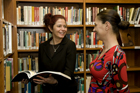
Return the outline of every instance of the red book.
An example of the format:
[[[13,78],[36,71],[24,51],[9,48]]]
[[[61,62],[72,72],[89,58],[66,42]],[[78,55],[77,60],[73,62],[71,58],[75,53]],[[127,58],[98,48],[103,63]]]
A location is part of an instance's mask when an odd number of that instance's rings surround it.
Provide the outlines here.
[[[97,33],[93,32],[93,44],[94,46],[96,41],[95,34]]]
[[[65,7],[65,17],[67,23],[68,21],[68,7]]]
[[[36,26],[37,20],[37,7],[34,7],[34,23]]]
[[[77,32],[76,31],[75,38],[75,43],[77,46],[77,38],[78,40],[77,36]]]
[[[39,25],[39,7],[37,7],[37,25]]]

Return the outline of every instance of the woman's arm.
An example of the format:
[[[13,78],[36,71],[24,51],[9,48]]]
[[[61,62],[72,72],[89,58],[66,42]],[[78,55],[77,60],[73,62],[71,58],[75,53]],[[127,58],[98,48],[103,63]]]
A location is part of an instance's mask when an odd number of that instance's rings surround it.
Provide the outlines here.
[[[129,93],[128,85],[127,72],[126,60],[126,56],[124,52],[121,52],[121,53],[117,59],[117,64],[113,64],[112,67],[113,74],[114,88],[114,90],[115,88],[114,93],[118,92],[116,93]]]
[[[70,76],[71,78],[74,74],[74,72],[76,60],[76,46],[74,42],[72,42],[68,47],[66,57],[66,62],[65,66],[64,73]]]

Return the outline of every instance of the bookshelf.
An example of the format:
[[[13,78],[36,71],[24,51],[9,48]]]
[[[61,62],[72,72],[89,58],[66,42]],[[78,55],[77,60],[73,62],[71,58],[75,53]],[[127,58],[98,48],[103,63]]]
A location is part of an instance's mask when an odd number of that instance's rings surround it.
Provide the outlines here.
[[[18,28],[24,27],[28,28],[26,27],[31,28],[31,27],[34,28],[45,28],[45,26],[43,25],[17,25]],[[83,25],[67,25],[68,29],[70,27],[83,27]]]
[[[77,48],[77,51],[85,54],[92,51],[97,51],[101,49],[102,48],[86,48],[86,30],[88,29],[90,30],[94,28],[94,25],[87,25],[85,24],[86,20],[85,18],[86,14],[85,9],[86,7],[97,6],[101,8],[105,7],[110,8],[111,8],[117,5],[128,7],[139,7],[140,1],[138,0],[105,0],[107,1],[101,0],[3,0],[4,10],[4,20],[2,17],[2,6],[0,8],[0,36],[0,42],[3,42],[2,34],[2,26],[3,22],[12,24],[12,31],[13,29],[12,36],[12,43],[13,52],[5,57],[4,57],[2,52],[0,52],[0,76],[1,74],[0,80],[1,84],[0,85],[0,89],[2,93],[4,92],[4,71],[3,73],[4,65],[4,59],[8,57],[12,57],[14,60],[14,77],[18,72],[18,60],[17,62],[18,57],[29,53],[33,54],[37,55],[35,54],[39,51],[37,49],[27,50],[18,50],[17,45],[17,32],[22,29],[26,29],[24,30],[31,29],[36,29],[38,30],[43,29],[46,27],[43,25],[17,25],[16,11],[16,7],[18,7],[18,5],[25,6],[23,5],[39,6],[37,5],[50,6],[68,6],[68,7],[72,6],[79,7],[83,9],[83,18],[82,25],[68,25],[68,30],[71,29],[81,29],[83,30],[84,38],[84,48],[80,49],[81,48]],[[134,46],[128,47],[122,47],[126,54],[127,61],[129,68],[127,69],[128,75],[128,82],[130,90],[130,92],[140,92],[140,83],[139,85],[140,79],[139,81],[140,75],[140,61],[139,63],[140,57],[139,59],[140,53],[140,47],[139,49],[140,43],[140,36],[139,38],[140,30],[139,32],[140,28],[139,27],[135,27],[135,25],[130,25],[129,28],[129,32],[132,36],[132,40],[134,41]],[[84,93],[86,93],[86,76],[88,76],[90,72],[88,71],[86,71],[86,55],[84,55],[84,71],[80,72],[76,72],[73,74],[79,75],[84,77]],[[9,93],[18,93],[18,83],[14,83],[14,87],[12,89]],[[3,51],[3,43],[0,43],[0,51]],[[2,1],[1,3],[2,0],[0,0],[0,5],[2,5]],[[42,30],[40,31],[44,32],[44,30]]]
[[[83,0],[75,0],[77,1],[73,0],[68,1],[62,0],[58,0],[60,1],[56,0],[50,0],[52,1],[48,0],[38,0],[40,1],[36,0],[29,0],[31,1],[27,0],[17,0],[15,1],[19,1],[23,2],[21,1],[28,2],[53,2],[57,3],[55,2],[65,3],[63,2],[70,3],[83,3]]]
[[[86,25],[86,27],[94,27],[96,25]],[[132,24],[130,24],[129,27],[134,27],[134,25]]]
[[[38,49],[28,49],[26,50],[18,50],[18,52],[38,52]],[[77,51],[83,51],[83,49],[81,48],[77,48]]]
[[[2,62],[2,58],[0,58],[0,62]]]
[[[74,72],[74,74],[84,74],[84,71],[79,71],[81,72]]]

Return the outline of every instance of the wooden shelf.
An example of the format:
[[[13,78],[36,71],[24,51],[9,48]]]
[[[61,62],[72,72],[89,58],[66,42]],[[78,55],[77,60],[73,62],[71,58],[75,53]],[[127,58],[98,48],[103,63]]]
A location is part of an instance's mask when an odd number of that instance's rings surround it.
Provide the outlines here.
[[[140,71],[140,67],[133,66],[135,67],[131,67],[127,68],[127,71]],[[86,71],[86,73],[90,73],[90,71]]]
[[[27,50],[18,50],[18,52],[38,52],[38,49],[29,49]]]
[[[78,72],[74,72],[74,74],[84,74],[84,71],[80,71]]]
[[[29,28],[27,27],[39,28],[44,28],[46,26],[44,25],[17,25],[18,28],[24,27]],[[67,25],[67,27],[83,27],[83,25]]]
[[[96,25],[86,25],[86,27],[94,27]],[[134,25],[132,24],[130,24],[129,27],[134,27]]]
[[[140,71],[140,67],[134,66],[132,67],[127,68],[127,71]]]
[[[135,49],[135,46],[131,46],[129,47],[120,47],[123,49]]]
[[[85,49],[81,48],[77,48],[76,50],[78,51],[83,50]]]
[[[16,50],[19,52],[38,52],[38,49],[28,49],[26,50]],[[85,50],[83,48],[77,48],[77,51]]]
[[[1,21],[7,24],[9,24],[10,23],[13,27],[14,25],[12,23],[4,19],[1,19]]]
[[[140,87],[134,86],[129,86],[130,92],[136,92],[140,93]]]
[[[67,25],[67,27],[83,27],[83,25]]]
[[[0,58],[0,64],[2,62],[2,58]]]
[[[4,56],[4,60],[5,59],[9,57],[15,53],[15,51],[12,51],[14,52],[7,54],[8,55]]]
[[[86,27],[94,27],[96,25],[86,25]]]
[[[83,0],[17,0],[15,1],[22,2],[55,2],[68,3],[83,3]]]
[[[126,49],[140,49],[140,46],[131,46],[127,47],[120,47],[125,50]],[[100,50],[102,48],[86,48],[86,50]]]
[[[123,49],[140,49],[140,46],[130,46],[128,47],[120,47]]]
[[[129,27],[134,27],[134,25],[132,24],[130,24]]]
[[[123,4],[123,3],[127,4],[140,4],[139,0],[105,0],[107,1],[103,0],[85,0],[86,3],[111,3],[109,4],[114,3],[114,4],[118,3]],[[136,2],[137,2],[138,3],[136,3]]]
[[[32,27],[43,28],[46,26],[44,25],[17,25],[18,28],[23,27]]]
[[[90,71],[86,71],[86,73],[90,73]]]
[[[86,48],[86,50],[100,50],[102,48]]]

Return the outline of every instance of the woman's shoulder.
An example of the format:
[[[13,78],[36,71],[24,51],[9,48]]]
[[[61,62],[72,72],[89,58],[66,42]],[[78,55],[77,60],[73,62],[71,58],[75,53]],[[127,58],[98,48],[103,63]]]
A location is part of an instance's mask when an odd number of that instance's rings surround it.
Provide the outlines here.
[[[120,54],[125,54],[125,53],[121,47],[120,45],[116,46],[117,49],[115,50]]]
[[[40,43],[39,47],[47,46],[49,43],[49,41],[44,41],[46,42]]]
[[[64,38],[64,42],[71,45],[71,44],[75,44],[75,42],[71,40],[66,37]]]

